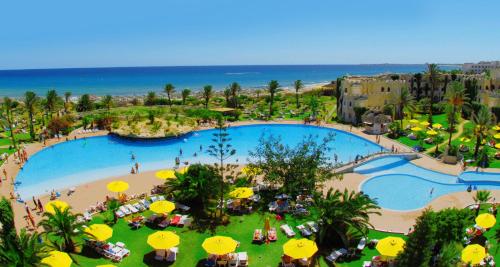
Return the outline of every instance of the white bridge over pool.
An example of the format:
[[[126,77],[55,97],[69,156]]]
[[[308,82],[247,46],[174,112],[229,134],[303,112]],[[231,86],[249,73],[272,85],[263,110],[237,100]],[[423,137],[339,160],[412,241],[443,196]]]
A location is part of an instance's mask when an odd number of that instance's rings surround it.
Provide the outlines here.
[[[414,152],[398,152],[382,151],[384,152],[379,152],[371,154],[365,157],[342,164],[335,166],[334,171],[336,173],[348,173],[353,172],[354,169],[360,165],[372,160],[387,156],[392,156],[394,155],[406,158],[408,160],[412,160],[416,159],[420,157],[418,153]]]

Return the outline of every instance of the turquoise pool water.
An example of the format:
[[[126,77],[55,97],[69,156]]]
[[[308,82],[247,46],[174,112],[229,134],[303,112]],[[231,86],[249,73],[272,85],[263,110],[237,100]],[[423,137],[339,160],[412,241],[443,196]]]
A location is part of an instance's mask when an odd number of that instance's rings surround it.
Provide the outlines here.
[[[174,159],[179,155],[182,148],[181,161],[208,163],[212,163],[214,159],[209,156],[206,150],[211,143],[214,130],[205,130],[196,132],[178,139],[164,140],[134,141],[112,136],[104,136],[75,140],[58,144],[42,150],[32,156],[17,176],[16,181],[20,183],[17,187],[17,191],[24,199],[49,192],[53,189],[61,189],[104,178],[129,174],[131,168],[135,162],[130,158],[133,153],[142,171],[171,168],[175,165]],[[312,135],[319,139],[326,137],[328,133],[335,133],[335,140],[332,144],[330,155],[332,157],[337,153],[339,162],[346,162],[352,160],[358,155],[365,155],[380,151],[380,146],[367,140],[346,132],[322,127],[299,125],[280,125],[259,125],[231,127],[227,130],[232,139],[231,143],[237,151],[237,155],[230,160],[234,162],[246,162],[248,158],[248,152],[255,148],[260,137],[269,135],[280,136],[285,144],[294,145],[303,140],[304,136]],[[200,145],[204,147],[200,153]]]
[[[361,185],[361,190],[371,197],[376,199],[381,207],[388,209],[403,211],[418,209],[424,207],[433,200],[441,196],[455,192],[464,191],[470,186],[474,189],[500,190],[500,173],[491,173],[465,172],[458,177],[422,168],[413,164],[402,157],[394,156],[387,156],[369,162],[356,168],[354,171],[371,177]],[[463,177],[467,177],[467,181],[462,180]]]

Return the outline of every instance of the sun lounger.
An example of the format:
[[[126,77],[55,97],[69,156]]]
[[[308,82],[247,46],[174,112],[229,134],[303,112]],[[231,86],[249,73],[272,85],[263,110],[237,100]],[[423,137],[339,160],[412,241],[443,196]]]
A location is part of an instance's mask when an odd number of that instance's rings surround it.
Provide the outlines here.
[[[345,249],[344,248],[334,251],[328,255],[325,259],[330,262],[333,263],[339,259],[341,257],[347,254],[349,252]]]
[[[166,228],[168,225],[169,227],[170,221],[168,218],[165,218],[165,219],[161,221],[158,225],[159,228]]]
[[[291,238],[289,237],[294,237],[295,235],[295,233],[289,225],[285,224],[283,225],[281,225],[280,228],[287,236],[287,237]]]
[[[366,243],[366,238],[362,238],[359,242],[357,248],[357,250],[361,251],[365,248],[367,241]]]
[[[131,205],[140,211],[144,211],[146,209],[143,205],[138,202],[135,203]]]
[[[173,225],[177,225],[180,221],[182,217],[181,215],[177,214],[170,220],[170,224]]]
[[[307,237],[312,235],[312,233],[303,225],[299,225],[298,224],[297,229],[300,231],[302,236]]]
[[[364,261],[363,263],[363,267],[371,267],[372,266],[371,261]]]
[[[122,218],[126,216],[126,215],[123,211],[119,210],[118,209],[115,213],[118,218]]]
[[[120,206],[119,209],[121,211],[126,215],[130,215],[132,212],[124,206]]]
[[[276,228],[272,227],[274,228],[271,228],[268,232],[268,237],[269,241],[276,241],[277,239],[277,235]]]
[[[165,197],[162,195],[161,194],[158,198],[158,201],[165,201]]]
[[[151,198],[151,202],[155,202],[158,201],[158,197],[156,196],[151,196],[150,200]]]
[[[174,248],[170,248],[168,254],[165,259],[165,261],[170,262],[172,263],[176,261],[176,256],[178,252],[178,248],[176,247],[172,247]]]
[[[139,210],[135,208],[135,207],[130,204],[128,204],[124,206],[131,211],[133,213],[138,213],[139,211]]]
[[[149,201],[146,200],[146,199],[143,199],[139,200],[139,203],[145,207],[147,209],[149,209],[150,204]]]
[[[91,221],[92,219],[92,215],[87,211],[83,213],[83,217],[85,221]]]
[[[188,223],[190,223],[190,220],[188,215],[182,215],[177,225],[178,227],[182,227],[186,225]]]
[[[318,231],[318,226],[315,222],[311,221],[307,221],[309,222],[306,222],[306,226],[314,233],[317,233]]]
[[[254,231],[253,238],[253,242],[262,242],[264,238],[262,233],[262,229],[255,229]]]
[[[238,266],[243,267],[249,266],[248,265],[248,257],[247,252],[239,252],[237,253],[238,261]]]
[[[178,210],[180,210],[184,212],[188,212],[190,209],[190,207],[176,202],[175,204],[175,208]]]

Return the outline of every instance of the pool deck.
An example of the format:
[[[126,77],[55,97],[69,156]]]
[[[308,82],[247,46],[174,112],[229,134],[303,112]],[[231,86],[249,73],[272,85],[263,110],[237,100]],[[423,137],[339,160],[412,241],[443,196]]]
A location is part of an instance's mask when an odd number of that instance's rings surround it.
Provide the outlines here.
[[[83,212],[90,206],[105,200],[105,196],[113,196],[105,187],[108,182],[118,179],[128,182],[130,186],[127,195],[139,194],[145,192],[149,193],[153,186],[161,184],[161,180],[155,178],[154,171],[149,171],[118,177],[112,177],[77,186],[74,194],[67,196],[67,190],[62,190],[60,199],[69,203],[76,212]],[[371,217],[371,222],[376,229],[392,232],[405,233],[412,227],[416,219],[421,213],[423,209],[404,212],[382,209],[382,216],[375,215]],[[437,210],[450,207],[464,208],[473,203],[472,197],[474,193],[458,192],[437,198],[427,206]],[[457,175],[463,171],[460,165],[450,165],[442,163],[424,154],[420,154],[421,158],[411,161],[417,165],[429,169],[453,175]],[[324,184],[325,193],[329,188],[344,189],[359,191],[360,185],[367,177],[357,173],[346,173],[342,181],[329,181]],[[14,163],[14,157],[12,154],[2,166],[7,172],[9,178],[8,181],[3,181],[0,187],[0,194],[8,198],[13,189],[11,182],[12,177],[16,177],[21,166]],[[321,124],[320,126],[333,128],[352,133],[374,142],[376,137],[365,133],[360,129],[346,125],[336,124]],[[13,202],[16,224],[18,228],[26,226],[24,204]],[[26,145],[26,150],[29,156],[46,147],[60,142],[64,142],[66,138],[48,140],[46,146],[40,143],[34,143]],[[379,144],[390,150],[393,145],[400,152],[411,152],[411,148],[385,137],[381,136]],[[246,121],[229,124],[233,126],[264,124],[303,124],[298,121]],[[106,135],[108,131],[101,131],[93,133],[80,134],[75,131],[67,139]],[[492,197],[500,199],[500,190],[493,190]],[[40,196],[42,203],[46,203],[50,200],[48,195]],[[33,202],[27,198],[28,207],[33,208]],[[491,172],[500,172],[500,169],[486,169]],[[40,217],[33,212],[36,222]],[[205,127],[200,129],[206,129],[210,127]],[[471,168],[467,170],[476,170]]]

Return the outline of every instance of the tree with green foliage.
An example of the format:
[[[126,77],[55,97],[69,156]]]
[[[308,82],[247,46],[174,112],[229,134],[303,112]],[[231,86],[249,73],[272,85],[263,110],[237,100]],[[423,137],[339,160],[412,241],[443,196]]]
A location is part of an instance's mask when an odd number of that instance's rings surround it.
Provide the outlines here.
[[[156,94],[155,92],[151,91],[146,95],[146,99],[144,101],[144,105],[148,106],[152,106],[155,105],[157,99]],[[170,100],[169,101],[170,103]]]
[[[295,94],[296,100],[296,108],[298,108],[300,107],[299,98],[299,91],[303,89],[304,86],[301,80],[296,80],[294,83]]]
[[[273,107],[275,95],[279,90],[280,85],[279,85],[278,81],[274,80],[273,80],[271,81],[270,81],[267,88],[270,95],[269,100],[269,117],[271,118],[274,112]]]
[[[172,95],[175,91],[175,86],[174,88],[173,84],[169,83],[165,85],[164,90],[167,95],[168,99],[168,102],[170,106],[172,106],[172,102],[171,99]]]
[[[320,103],[317,96],[316,95],[312,95],[310,99],[309,106],[309,107],[311,111],[311,115],[315,120],[317,119],[318,111],[320,104]]]
[[[91,99],[89,94],[83,94],[78,100],[77,104],[76,109],[78,112],[85,112],[93,110],[93,106],[94,104],[92,100]]]
[[[405,267],[409,266],[416,267],[426,267],[430,265],[433,250],[435,243],[436,226],[434,224],[435,220],[434,219],[435,214],[430,210],[426,210],[417,218],[415,227],[413,232],[409,234],[404,251],[399,254],[396,261],[398,266]]]
[[[230,99],[231,97],[231,90],[230,88],[226,88],[223,92],[225,98],[226,106],[228,107],[232,106]]]
[[[400,120],[401,128],[403,128],[403,127],[404,112],[406,108],[410,113],[414,112],[416,108],[415,105],[415,101],[413,97],[406,86],[405,86],[401,88],[400,92],[394,95],[393,98],[393,103],[395,107],[395,118]]]
[[[189,96],[191,94],[191,90],[189,89],[186,89],[182,90],[181,94],[182,100],[182,104],[184,105],[186,104],[186,100]]]
[[[449,135],[448,146],[451,146],[452,136],[453,131],[457,122],[456,117],[462,113],[462,108],[469,108],[469,99],[464,87],[461,82],[456,81],[451,83],[450,87],[447,91],[445,95],[446,102],[447,108],[450,113],[448,117],[449,129],[448,127]]]
[[[116,199],[113,198],[107,202],[107,210],[112,216],[112,223],[114,226],[117,222],[118,220],[117,212],[121,205],[120,201],[119,201]]]
[[[474,158],[478,160],[478,155],[479,149],[483,140],[488,136],[490,128],[493,123],[492,115],[486,106],[482,105],[481,106],[477,114],[473,113],[472,117],[473,127],[473,134],[476,138],[476,141],[474,153]]]
[[[436,263],[435,266],[438,267],[442,267],[459,266],[457,265],[461,262],[460,259],[461,252],[463,249],[463,247],[460,242],[450,242],[452,243],[448,243],[443,246],[440,253],[436,259]]]
[[[54,90],[50,90],[47,92],[45,105],[46,111],[49,117],[52,118],[53,113],[56,111],[58,103],[60,99],[56,91]]]
[[[241,86],[238,83],[234,82],[229,86],[229,88],[231,95],[231,104],[233,108],[238,108],[239,104],[238,102],[239,94],[241,90]]]
[[[2,108],[0,116],[0,118],[3,122],[8,128],[10,132],[11,140],[12,144],[14,148],[17,148],[17,143],[15,138],[14,123],[14,111],[18,105],[18,103],[10,98],[8,97],[4,97],[3,102],[1,106]]]
[[[213,94],[213,89],[211,85],[205,85],[203,88],[203,96],[205,103],[205,109],[208,109],[209,102]]]
[[[255,92],[256,96],[256,100],[259,101],[260,99],[260,95],[262,92],[262,90],[260,89],[256,89]]]
[[[102,106],[104,106],[108,112],[111,108],[112,108],[114,104],[113,99],[114,98],[110,95],[107,95],[103,97],[101,101]]]
[[[341,239],[343,247],[349,248],[351,243],[350,237],[354,235],[362,235],[366,237],[369,229],[373,227],[369,221],[370,215],[380,215],[379,208],[376,202],[366,195],[359,192],[351,191],[350,193],[346,188],[343,192],[336,190],[330,189],[324,197],[317,197],[316,202],[319,212],[319,217],[322,223],[318,237],[319,244],[326,245],[332,245],[330,242]]]
[[[334,174],[333,169],[334,167],[330,160],[329,153],[331,150],[329,146],[334,139],[334,137],[331,133],[320,142],[316,141],[317,137],[313,136],[305,137],[297,146],[293,147],[283,144],[280,137],[270,136],[266,138],[263,135],[260,139],[256,149],[248,153],[252,162],[249,166],[254,166],[262,170],[264,180],[273,184],[282,184],[281,191],[294,197],[303,193],[313,193],[319,183],[334,178],[341,179],[342,177]]]
[[[223,204],[224,200],[225,184],[225,171],[228,170],[234,169],[234,166],[231,164],[225,164],[225,162],[236,154],[236,151],[230,143],[231,139],[227,131],[223,118],[219,118],[215,130],[216,131],[213,135],[213,139],[212,140],[213,144],[209,146],[207,152],[218,161],[215,165],[215,168],[219,170],[220,209],[220,217],[222,221],[224,211]]]
[[[434,96],[435,92],[437,92],[439,85],[440,80],[439,75],[440,70],[439,69],[437,65],[438,64],[428,64],[427,67],[427,71],[426,75],[428,80],[430,84],[430,93],[429,112],[428,121],[431,125],[433,122],[433,110],[434,100],[435,102]]]
[[[25,108],[28,114],[28,123],[29,127],[30,137],[32,141],[35,139],[34,120],[34,115],[36,111],[37,106],[39,102],[39,99],[35,93],[31,91],[27,91],[24,96],[24,100]]]
[[[70,91],[68,91],[64,93],[64,110],[65,114],[67,114],[71,105],[70,99],[72,94]]]
[[[82,235],[83,231],[83,225],[85,224],[77,219],[82,214],[76,214],[72,213],[70,208],[61,209],[57,207],[54,210],[54,214],[46,212],[43,215],[43,219],[39,222],[39,226],[43,227],[47,236],[47,240],[51,240],[53,246],[58,248],[63,251],[68,252],[74,252],[76,247],[76,240]]]
[[[416,99],[419,100],[421,96],[422,90],[421,86],[423,77],[422,73],[416,73],[414,74],[414,78],[416,85]]]
[[[485,204],[491,200],[492,199],[491,192],[487,190],[478,190],[474,196],[473,197],[474,202],[477,204],[476,215],[477,217],[479,214],[479,212],[481,208],[481,205]]]

